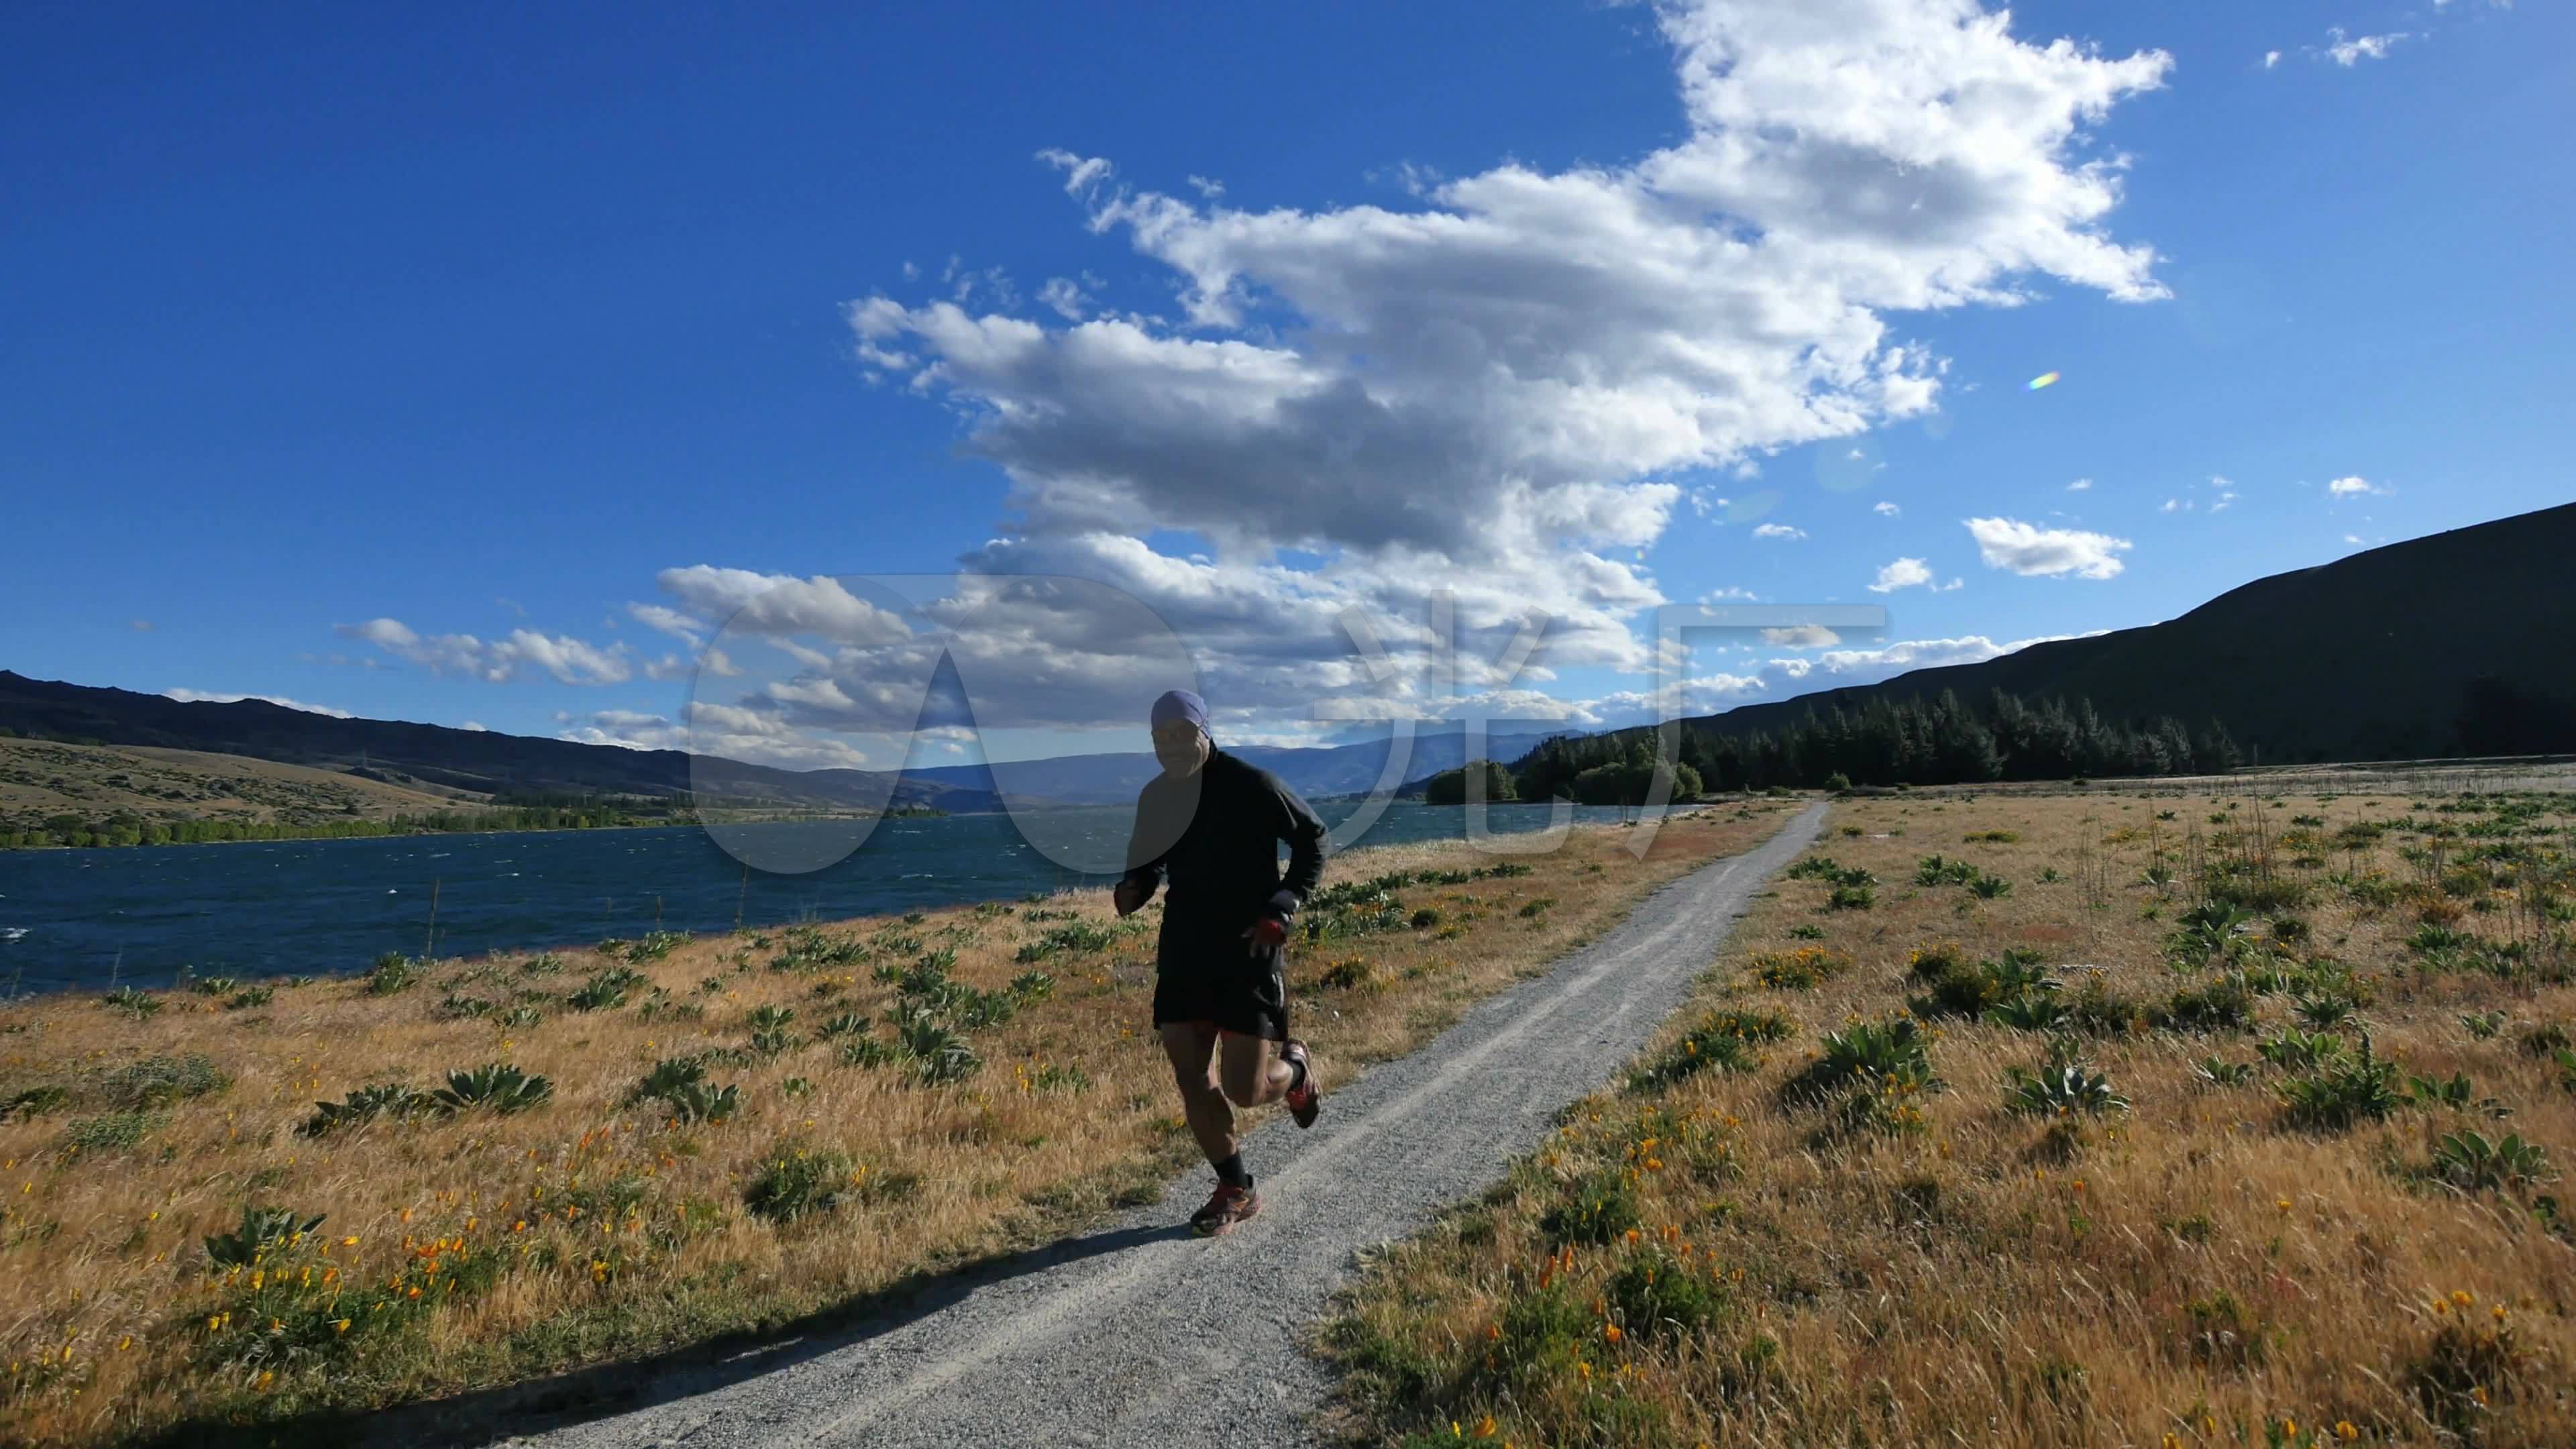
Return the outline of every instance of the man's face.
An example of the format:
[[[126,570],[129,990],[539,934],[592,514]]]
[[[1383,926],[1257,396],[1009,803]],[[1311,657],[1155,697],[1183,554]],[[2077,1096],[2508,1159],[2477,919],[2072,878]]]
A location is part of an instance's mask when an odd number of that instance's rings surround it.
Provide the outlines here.
[[[1198,770],[1205,762],[1212,748],[1209,738],[1196,724],[1185,720],[1175,720],[1155,728],[1152,733],[1154,751],[1166,773],[1175,776],[1185,776]]]

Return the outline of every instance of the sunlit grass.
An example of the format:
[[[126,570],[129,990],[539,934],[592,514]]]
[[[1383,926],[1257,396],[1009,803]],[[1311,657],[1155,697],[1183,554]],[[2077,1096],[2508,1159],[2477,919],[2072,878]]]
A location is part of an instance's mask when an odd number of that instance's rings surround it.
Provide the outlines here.
[[[1324,1337],[1347,1369],[1368,1439],[1389,1443],[2032,1446],[2377,1443],[2576,1444],[2576,1240],[2558,1171],[2576,1146],[2576,884],[2568,797],[2052,797],[1920,793],[1836,803],[1832,859],[1813,858],[1743,920],[1714,963],[1712,983],[1616,1089],[1576,1105],[1556,1138],[1478,1202],[1377,1259]],[[1760,1053],[1730,1043],[1709,1069],[1672,1070],[1724,1012],[1785,1016],[1796,1031]],[[1871,910],[1830,910],[1831,894],[1864,874],[1880,883]],[[1806,951],[1847,958],[1847,970],[1789,968]]]
[[[67,994],[0,1008],[0,1361],[0,1441],[89,1444],[188,1423],[263,1422],[509,1382],[858,1304],[912,1276],[1043,1239],[1109,1206],[1149,1201],[1192,1150],[1149,1018],[1157,911],[1120,923],[1097,891],[697,939],[673,935],[469,961],[387,957],[344,978],[190,991]],[[1791,807],[1768,803],[1667,821],[1641,863],[1623,827],[1581,827],[1552,853],[1499,860],[1452,841],[1363,850],[1338,860],[1291,956],[1292,1019],[1330,1083],[1421,1043],[1466,1007],[1610,926],[1653,885],[1768,836]]]

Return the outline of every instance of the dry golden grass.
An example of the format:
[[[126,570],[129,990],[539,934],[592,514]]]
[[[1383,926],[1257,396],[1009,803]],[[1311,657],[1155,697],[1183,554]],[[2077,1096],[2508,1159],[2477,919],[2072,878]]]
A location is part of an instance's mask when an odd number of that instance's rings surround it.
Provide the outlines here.
[[[430,787],[410,788],[332,770],[224,754],[149,747],[90,746],[11,738],[0,740],[0,824],[29,826],[60,813],[100,821],[121,810],[158,820],[214,818],[249,821],[389,818],[398,814],[426,814],[481,802],[482,796]]]
[[[2576,1246],[2546,1182],[2461,1194],[2431,1181],[2426,1168],[2444,1133],[2518,1131],[2563,1167],[2576,1153],[2576,1078],[2530,1030],[2572,1023],[2568,796],[2499,840],[2470,834],[2489,813],[2437,813],[2403,799],[1894,797],[1840,803],[1816,852],[1877,875],[1874,906],[1830,910],[1827,879],[1779,880],[1718,956],[1709,989],[1644,1060],[1696,1064],[1714,1011],[1783,1014],[1798,1028],[1749,1070],[1706,1070],[1579,1103],[1556,1142],[1486,1196],[1378,1262],[1326,1336],[1351,1377],[1354,1433],[1373,1442],[1551,1445],[2146,1445],[2372,1443],[2576,1444]],[[2165,939],[2193,898],[2188,856],[2270,855],[2279,876],[2309,884],[2297,927],[2253,930],[2258,971],[2340,960],[2368,999],[2345,1030],[2429,1079],[2461,1073],[2513,1115],[2410,1104],[2341,1131],[2293,1127],[2255,1043],[2296,1020],[2289,994],[2259,996],[2256,1029],[2195,1035],[2154,1023],[2175,992],[2213,978],[2167,964]],[[1939,1089],[1865,1098],[1854,1129],[1782,1093],[1829,1032],[1907,1012],[1913,949],[1951,941],[1968,960],[2039,951],[2074,1001],[2099,967],[2091,1004],[2130,1028],[2086,1036],[2083,1053],[2134,1109],[2054,1118],[2006,1110],[2006,1068],[2042,1065],[2044,1036],[1956,1016],[1922,1020]],[[2426,919],[2524,947],[2520,963],[2486,972],[2408,946]],[[2527,852],[2548,887],[2500,895],[2462,869],[2463,852],[2485,843]],[[2402,859],[2434,838],[2401,830],[2347,851],[2332,844],[2342,824],[2407,815],[2460,828],[2436,858]],[[1914,884],[1918,858],[1936,852],[2012,881],[2004,896]],[[2256,1068],[2241,1086],[2201,1081],[2193,1063],[2211,1054]],[[2157,848],[2180,875],[2167,899],[2141,880]],[[1795,949],[1848,955],[1849,969],[1796,970]],[[1762,986],[1763,967],[1776,979],[1821,978],[1808,990]],[[2503,1013],[2491,1037],[2461,1018]]]
[[[93,1444],[192,1424],[261,1423],[511,1382],[856,1305],[955,1264],[1045,1238],[1107,1205],[1147,1201],[1192,1151],[1149,1019],[1154,907],[1104,951],[1061,950],[1037,962],[1054,984],[1003,1024],[969,1032],[983,1070],[957,1085],[924,1085],[897,1065],[850,1065],[818,1029],[845,1011],[889,1020],[897,990],[875,973],[952,950],[954,979],[993,992],[1032,968],[1014,957],[1048,930],[1113,924],[1104,890],[1046,900],[694,940],[631,964],[645,978],[621,1008],[572,1011],[565,996],[611,962],[596,951],[432,963],[408,989],[374,995],[362,978],[278,987],[269,1001],[155,993],[163,1009],[138,1017],[91,996],[51,998],[0,1010],[0,1103],[56,1086],[70,1097],[0,1126],[0,1357],[10,1361],[0,1439]],[[1291,949],[1294,1018],[1330,1082],[1422,1042],[1471,1004],[1612,924],[1651,886],[1770,835],[1788,806],[1764,802],[1670,819],[1640,862],[1620,827],[1583,827],[1549,855],[1495,858],[1455,842],[1360,850],[1332,862],[1326,884],[1403,871],[1522,863],[1529,873],[1402,889],[1402,909],[1442,920]],[[376,1121],[315,1138],[298,1132],[316,1104],[386,1080],[436,1089],[447,1071],[493,1061],[551,1079],[552,1098],[528,1112]],[[628,1094],[656,1061],[707,1052],[709,1082],[740,1087],[739,1112],[721,1123],[681,1124]],[[234,1229],[247,1205],[325,1215],[317,1231],[236,1272],[211,1271],[204,1237]],[[748,1210],[746,1194],[780,1161],[847,1197],[837,1208],[780,1226]],[[197,1057],[222,1078],[216,1091],[143,1102],[136,1063]],[[793,1045],[771,1057],[749,1049],[753,1011],[791,1009]],[[535,1026],[501,1026],[497,1013],[526,1005],[543,1015]],[[490,1001],[493,1014],[457,1016],[449,1001]]]

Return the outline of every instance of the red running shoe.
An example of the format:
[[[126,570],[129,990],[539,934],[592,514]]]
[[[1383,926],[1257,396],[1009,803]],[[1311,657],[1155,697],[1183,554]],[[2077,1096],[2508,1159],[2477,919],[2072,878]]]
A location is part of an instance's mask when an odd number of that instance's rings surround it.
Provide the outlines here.
[[[1296,1063],[1301,1072],[1299,1083],[1286,1094],[1284,1100],[1300,1129],[1311,1128],[1320,1113],[1320,1084],[1304,1043],[1291,1039],[1282,1049],[1282,1059]]]
[[[1237,1224],[1256,1216],[1259,1210],[1259,1198],[1254,1190],[1220,1182],[1208,1202],[1191,1217],[1190,1222],[1194,1231],[1201,1236],[1220,1235],[1229,1231]]]

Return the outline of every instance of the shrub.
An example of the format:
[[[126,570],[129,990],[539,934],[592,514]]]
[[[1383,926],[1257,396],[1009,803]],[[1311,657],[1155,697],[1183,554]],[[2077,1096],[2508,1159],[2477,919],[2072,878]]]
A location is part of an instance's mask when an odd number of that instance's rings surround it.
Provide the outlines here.
[[[1058,953],[1093,954],[1108,951],[1120,939],[1116,931],[1088,922],[1077,921],[1045,931],[1038,940],[1024,944],[1014,958],[1020,964],[1028,964]]]
[[[1822,788],[1829,792],[1842,793],[1852,790],[1852,781],[1843,773],[1838,771],[1828,775],[1823,783]]]
[[[582,986],[567,996],[566,1003],[577,1010],[588,1011],[611,1009],[625,1005],[630,992],[637,987],[649,984],[649,978],[627,967],[616,966],[601,969],[590,976]]]
[[[1780,1041],[1794,1029],[1783,1016],[1722,1010],[1706,1015],[1681,1039],[1650,1064],[1631,1073],[1628,1085],[1631,1092],[1645,1092],[1667,1086],[1710,1068],[1732,1071],[1757,1070],[1763,1061],[1754,1044]]]
[[[2341,1059],[2349,1049],[2341,1036],[2326,1032],[2308,1032],[2284,1029],[2258,1044],[2257,1051],[2265,1059],[2283,1068],[2308,1069]]]
[[[2357,1003],[2347,996],[2337,993],[2316,994],[2295,997],[2295,1011],[2302,1022],[2312,1030],[2328,1030],[2342,1026],[2353,1018]]]
[[[372,995],[392,995],[413,986],[420,978],[422,964],[395,952],[385,952],[376,959],[365,980],[365,990]]]
[[[1844,868],[1830,856],[1817,855],[1803,858],[1788,868],[1783,874],[1790,879],[1832,879],[1840,876]]]
[[[1968,882],[1968,888],[1972,894],[1982,899],[1995,899],[2009,894],[2012,888],[2009,880],[1990,874],[1981,873]]]
[[[239,1226],[231,1233],[207,1236],[202,1240],[212,1266],[222,1268],[251,1267],[281,1248],[297,1246],[319,1226],[325,1215],[304,1218],[284,1208],[244,1206]]]
[[[863,1067],[891,1066],[905,1058],[900,1048],[877,1037],[862,1034],[841,1042],[838,1054],[843,1065]]]
[[[854,1198],[861,1176],[847,1153],[782,1141],[768,1156],[757,1175],[745,1190],[745,1202],[752,1213],[775,1225],[785,1225],[814,1214],[832,1212]]]
[[[2171,1029],[2195,1032],[2250,1030],[2254,1020],[2255,994],[2242,975],[2229,974],[2200,986],[2179,989],[2170,995],[2155,1024]]]
[[[2481,1015],[2460,1015],[2458,1019],[2460,1024],[2474,1039],[2491,1039],[2499,1033],[2507,1018],[2507,1014],[2501,1010],[2493,1010]]]
[[[1871,909],[1875,900],[1873,889],[1865,885],[1836,885],[1832,890],[1827,902],[1827,910]]]
[[[2215,1056],[2207,1056],[2194,1065],[2195,1075],[2211,1085],[2224,1087],[2242,1085],[2251,1079],[2255,1069],[2252,1063],[2231,1063]]]
[[[1631,1257],[1610,1280],[1603,1297],[1625,1333],[1647,1342],[1666,1335],[1688,1335],[1721,1320],[1728,1304],[1708,1276],[1658,1249]]]
[[[2566,1027],[2556,1023],[2543,1023],[2528,1028],[2520,1035],[2519,1046],[2524,1054],[2536,1057],[2547,1057],[2564,1051],[2575,1045]]]
[[[837,1039],[842,1037],[865,1035],[871,1031],[873,1023],[869,1016],[855,1013],[842,1013],[824,1022],[820,1029],[821,1036],[827,1040]]]
[[[2465,1191],[2493,1190],[2545,1181],[2553,1177],[2545,1150],[2513,1133],[2493,1142],[2474,1130],[2444,1135],[2434,1152],[2430,1169],[2437,1178]]]
[[[1980,871],[1971,862],[1948,860],[1937,853],[1920,858],[1918,862],[1914,883],[1922,886],[1935,887],[1946,884],[1966,884],[1978,878]]]
[[[1991,1024],[2022,1031],[2045,1031],[2055,1029],[2065,1021],[2068,1010],[2052,994],[2031,994],[1988,1007],[1983,1018]]]
[[[162,1124],[158,1114],[128,1110],[75,1120],[65,1130],[60,1144],[71,1153],[125,1151],[138,1146],[145,1135]]]
[[[1541,896],[1522,904],[1517,913],[1521,918],[1535,918],[1541,916],[1556,903],[1555,897]]]
[[[1843,1087],[1856,1084],[1873,1088],[1887,1084],[1910,1090],[1934,1089],[1939,1083],[1928,1060],[1928,1038],[1917,1022],[1905,1016],[1873,1022],[1858,1023],[1824,1037],[1818,1057],[1802,1072],[1783,1084],[1782,1093],[1792,1101],[1817,1102]]]
[[[1618,1170],[1604,1168],[1583,1175],[1565,1184],[1558,1200],[1540,1217],[1539,1228],[1552,1246],[1561,1247],[1570,1243],[1601,1245],[1619,1240],[1627,1231],[1642,1226],[1642,1219],[1633,1193]]]
[[[225,1003],[227,1009],[236,1011],[268,1005],[274,999],[276,987],[263,984],[244,988],[231,996]]]
[[[1821,947],[1804,947],[1783,953],[1759,953],[1750,964],[1754,977],[1765,986],[1787,989],[1811,989],[1850,968],[1853,960],[1844,953]]]
[[[2438,1080],[2411,1073],[2407,1074],[2407,1096],[2415,1105],[2465,1111],[2476,1109],[2498,1118],[2509,1115],[2512,1110],[2495,1097],[2477,1098],[2473,1084],[2464,1073],[2455,1072],[2448,1080]]]
[[[0,1123],[14,1119],[29,1120],[61,1108],[71,1102],[70,1092],[58,1085],[48,1084],[21,1090],[0,1104]]]
[[[897,1025],[899,1046],[921,1080],[930,1084],[943,1084],[963,1080],[981,1070],[982,1060],[965,1038],[929,1012],[914,1009]]]
[[[2383,1119],[2404,1102],[2397,1085],[2398,1070],[2394,1063],[2376,1057],[2366,1036],[2356,1057],[2326,1062],[2316,1069],[2282,1083],[2279,1089],[2287,1118],[2295,1124],[2317,1130],[2339,1130],[2362,1120]]]
[[[157,997],[128,986],[121,986],[100,997],[101,1004],[110,1010],[123,1013],[139,1021],[149,1018],[162,1010],[164,1003]]]
[[[213,1065],[211,1058],[199,1053],[179,1058],[155,1056],[106,1073],[100,1081],[100,1093],[109,1101],[124,1108],[145,1108],[215,1094],[229,1085],[231,1079]]]
[[[503,1114],[519,1112],[540,1105],[552,1095],[551,1081],[543,1076],[532,1076],[508,1064],[491,1063],[466,1071],[450,1071],[447,1086],[429,1095],[440,1110],[451,1113],[485,1108]]]
[[[1319,977],[1320,984],[1330,990],[1358,990],[1370,986],[1374,980],[1374,969],[1366,957],[1353,956],[1332,963]]]
[[[430,1097],[411,1088],[395,1084],[381,1084],[358,1089],[340,1103],[316,1102],[316,1113],[297,1129],[304,1135],[318,1137],[383,1116],[405,1118],[426,1114],[437,1106]]]
[[[2014,1064],[2006,1069],[2005,1105],[2008,1110],[2037,1115],[2063,1116],[2078,1112],[2094,1115],[2129,1110],[2129,1100],[2112,1090],[2106,1076],[2078,1058],[2072,1042],[2062,1038],[2052,1043],[2048,1059],[2038,1073]]]

